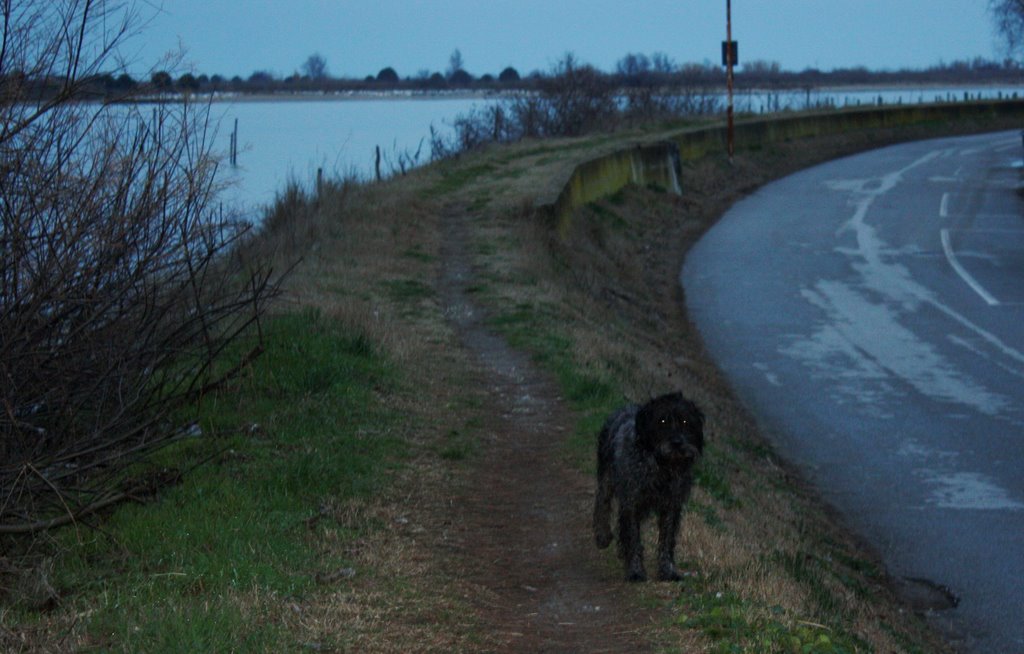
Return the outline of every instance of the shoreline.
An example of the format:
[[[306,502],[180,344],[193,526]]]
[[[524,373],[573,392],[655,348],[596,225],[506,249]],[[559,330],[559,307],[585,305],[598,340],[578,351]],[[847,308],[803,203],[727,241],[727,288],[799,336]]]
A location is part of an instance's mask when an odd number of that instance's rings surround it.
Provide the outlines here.
[[[116,102],[126,104],[161,104],[181,102],[184,98],[217,103],[302,102],[434,101],[451,100],[498,100],[536,92],[530,89],[484,90],[461,89],[448,91],[440,90],[395,90],[386,91],[364,90],[338,91],[269,91],[252,93],[231,91],[190,94],[166,94],[140,97]],[[785,86],[773,87],[757,86],[735,89],[734,93],[738,95],[771,94],[803,94],[809,91],[819,96],[823,94],[845,94],[909,92],[982,92],[1005,91],[1024,94],[1024,80],[1014,83],[997,83],[991,82],[971,84],[911,83],[838,85],[834,86]],[[705,94],[726,94],[725,86],[702,89]]]

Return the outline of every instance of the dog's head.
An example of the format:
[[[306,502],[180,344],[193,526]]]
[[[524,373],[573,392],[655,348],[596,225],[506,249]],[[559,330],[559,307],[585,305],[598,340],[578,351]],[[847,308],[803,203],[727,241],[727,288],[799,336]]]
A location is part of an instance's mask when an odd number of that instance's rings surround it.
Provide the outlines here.
[[[637,442],[640,447],[651,451],[662,464],[673,466],[685,466],[690,464],[702,454],[704,415],[697,406],[677,392],[664,395],[656,398],[643,405],[639,410],[636,417]]]

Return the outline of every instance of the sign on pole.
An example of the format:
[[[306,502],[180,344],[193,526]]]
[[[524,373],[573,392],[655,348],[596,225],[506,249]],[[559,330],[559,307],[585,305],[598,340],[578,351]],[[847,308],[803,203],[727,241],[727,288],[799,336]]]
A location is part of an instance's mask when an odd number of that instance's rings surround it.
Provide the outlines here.
[[[723,41],[721,45],[722,57],[722,66],[729,66],[730,62],[734,66],[739,65],[738,56],[738,41],[733,41],[729,42]]]

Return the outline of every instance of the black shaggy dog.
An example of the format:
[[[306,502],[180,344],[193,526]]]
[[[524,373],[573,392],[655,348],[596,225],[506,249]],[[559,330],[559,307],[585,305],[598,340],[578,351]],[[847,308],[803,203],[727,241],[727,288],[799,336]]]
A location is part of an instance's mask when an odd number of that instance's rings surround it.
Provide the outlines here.
[[[674,552],[682,507],[689,496],[693,480],[692,466],[703,450],[703,415],[697,406],[678,393],[670,393],[654,399],[643,405],[633,404],[620,409],[609,417],[599,435],[598,450],[598,479],[593,522],[596,545],[603,550],[612,542],[611,509],[613,497],[618,503],[618,531],[619,553],[625,564],[627,581],[642,581],[646,579],[641,538],[641,522],[652,513],[657,515],[659,531],[658,558],[658,580],[677,580],[683,578],[674,563]]]

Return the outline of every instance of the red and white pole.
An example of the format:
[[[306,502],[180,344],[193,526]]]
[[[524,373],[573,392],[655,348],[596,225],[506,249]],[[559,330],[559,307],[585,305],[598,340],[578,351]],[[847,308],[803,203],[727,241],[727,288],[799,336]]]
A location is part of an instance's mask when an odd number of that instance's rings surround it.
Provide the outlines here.
[[[731,0],[726,0],[727,16],[726,62],[727,68],[727,83],[728,95],[727,118],[727,141],[728,155],[730,163],[733,161],[734,151],[734,118],[733,95],[733,49],[731,31]]]

